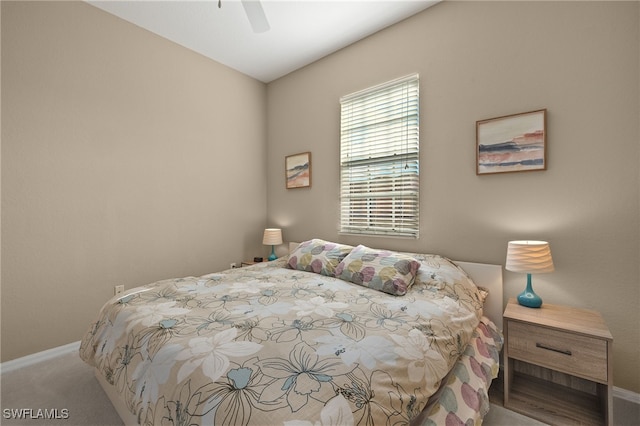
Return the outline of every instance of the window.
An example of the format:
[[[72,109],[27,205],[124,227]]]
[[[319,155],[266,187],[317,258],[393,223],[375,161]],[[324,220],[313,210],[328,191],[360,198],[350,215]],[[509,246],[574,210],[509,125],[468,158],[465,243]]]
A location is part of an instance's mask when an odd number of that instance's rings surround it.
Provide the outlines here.
[[[419,75],[412,75],[345,96],[340,99],[341,107],[341,211],[340,233],[418,237],[419,223]]]

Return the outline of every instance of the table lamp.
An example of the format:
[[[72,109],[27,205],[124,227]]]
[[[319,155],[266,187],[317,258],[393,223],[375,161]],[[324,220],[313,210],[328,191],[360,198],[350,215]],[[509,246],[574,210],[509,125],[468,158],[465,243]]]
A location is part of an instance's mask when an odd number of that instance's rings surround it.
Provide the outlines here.
[[[539,308],[542,304],[542,300],[533,290],[532,285],[531,274],[538,273],[545,273],[554,271],[554,267],[550,249],[548,242],[542,241],[509,241],[505,269],[510,271],[523,273],[527,273],[527,282],[526,289],[518,295],[517,300],[520,305],[532,308]]]
[[[277,245],[282,244],[282,236],[281,229],[273,228],[268,228],[264,230],[263,239],[263,245],[271,245],[272,249],[271,253],[267,260],[271,261],[277,259],[275,252],[274,246]]]

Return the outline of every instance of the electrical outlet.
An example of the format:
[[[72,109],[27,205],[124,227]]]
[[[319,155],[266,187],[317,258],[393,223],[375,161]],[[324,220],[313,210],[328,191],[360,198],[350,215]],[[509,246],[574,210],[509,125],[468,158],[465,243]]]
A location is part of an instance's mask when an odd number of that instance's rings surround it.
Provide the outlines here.
[[[119,285],[114,287],[114,295],[117,295],[124,292],[124,285]]]
[[[237,268],[237,264],[236,262],[232,262],[231,264],[230,262],[230,268],[232,269]]]

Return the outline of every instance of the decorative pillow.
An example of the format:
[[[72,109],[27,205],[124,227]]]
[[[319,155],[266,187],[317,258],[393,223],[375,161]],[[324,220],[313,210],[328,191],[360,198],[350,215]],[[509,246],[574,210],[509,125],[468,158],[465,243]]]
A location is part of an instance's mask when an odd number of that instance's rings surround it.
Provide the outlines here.
[[[405,252],[400,252],[400,254],[414,258],[422,264],[417,272],[413,286],[419,291],[428,291],[437,292],[442,295],[446,295],[455,300],[467,299],[469,296],[481,306],[488,295],[488,290],[478,287],[468,274],[458,265],[450,259],[439,255]]]
[[[335,271],[335,277],[394,295],[400,296],[405,294],[414,282],[416,274],[420,266],[420,262],[409,256],[389,251],[372,249],[360,244],[348,254],[337,267]]]
[[[352,246],[329,242],[319,239],[314,239],[300,243],[298,246],[290,255],[287,263],[287,267],[298,270],[317,273],[327,276],[334,277],[336,268],[345,257],[350,253],[353,248]]]

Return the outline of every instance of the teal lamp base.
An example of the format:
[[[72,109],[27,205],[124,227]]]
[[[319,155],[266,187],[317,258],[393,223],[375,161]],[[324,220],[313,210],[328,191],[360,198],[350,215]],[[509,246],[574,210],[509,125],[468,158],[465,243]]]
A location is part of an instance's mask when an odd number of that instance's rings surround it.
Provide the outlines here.
[[[272,245],[272,249],[271,253],[268,258],[269,261],[272,261],[277,259],[277,257],[275,253],[274,246],[275,245]]]
[[[542,299],[533,291],[532,286],[531,279],[531,275],[529,272],[527,275],[527,285],[525,290],[517,296],[517,300],[520,305],[525,306],[531,308],[540,308],[542,304]]]

